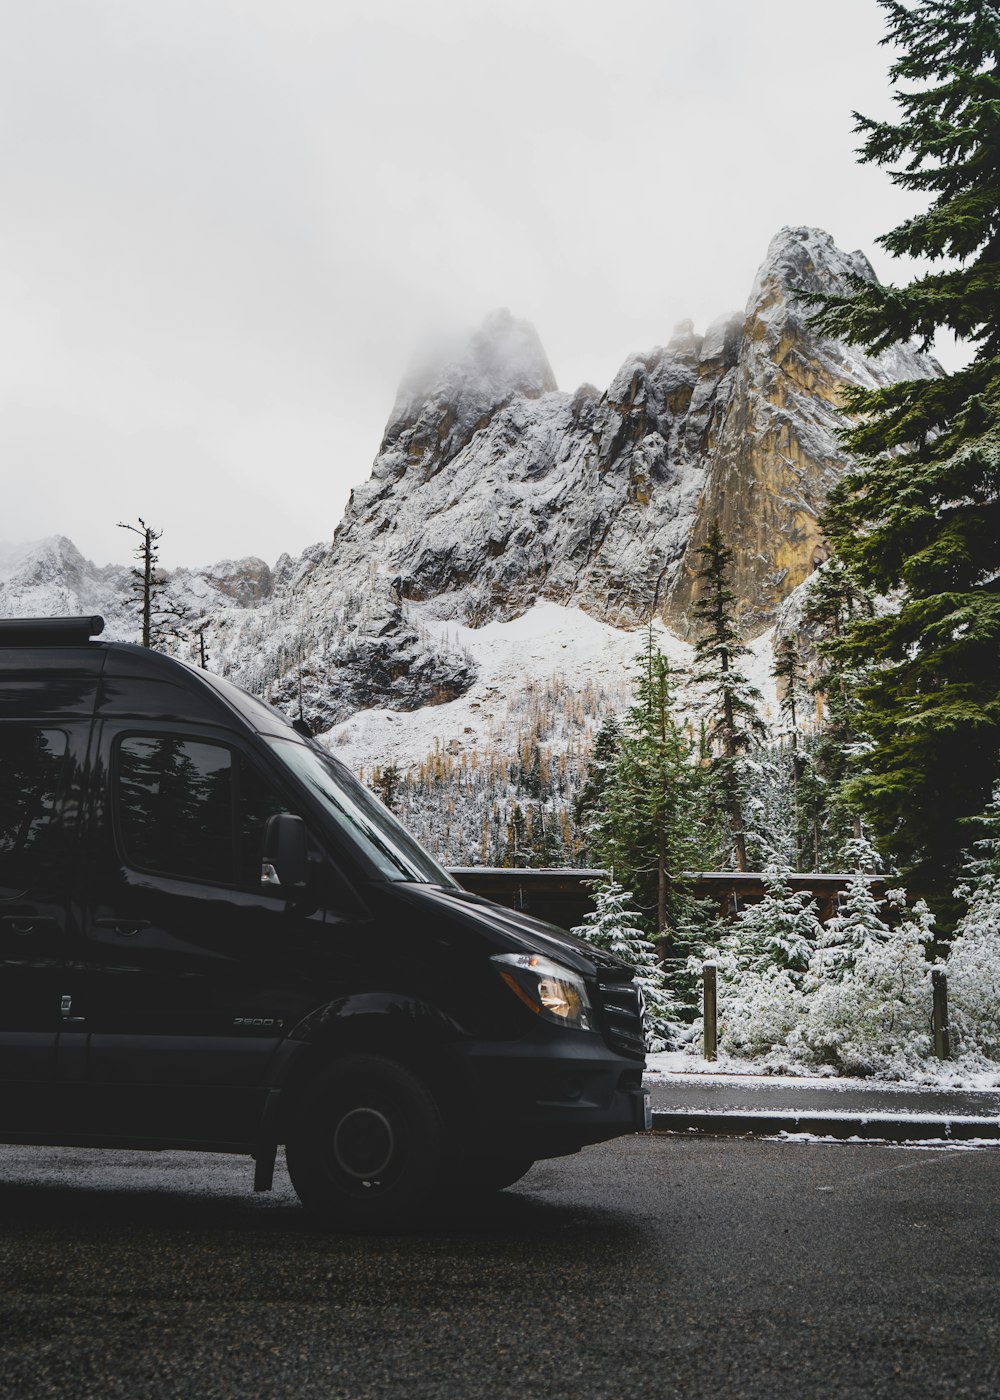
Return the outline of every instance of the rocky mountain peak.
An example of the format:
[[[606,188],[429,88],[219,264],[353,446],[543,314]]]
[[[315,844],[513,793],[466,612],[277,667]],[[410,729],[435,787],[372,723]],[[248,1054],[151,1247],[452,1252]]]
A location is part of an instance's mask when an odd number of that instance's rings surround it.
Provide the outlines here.
[[[836,434],[846,421],[842,406],[843,390],[850,385],[872,386],[905,378],[921,378],[941,372],[934,361],[903,345],[875,359],[815,332],[808,322],[812,312],[804,294],[848,292],[850,277],[875,278],[870,264],[861,252],[844,253],[824,230],[807,227],[785,227],[772,239],[751,291],[744,316],[735,336],[732,324],[720,333],[735,356],[726,401],[709,454],[704,489],[682,558],[664,594],[663,618],[683,637],[692,635],[702,545],[714,519],[735,555],[733,585],[739,600],[740,629],[751,636],[768,627],[783,599],[806,578],[826,550],[818,520],[828,493],[847,465]]]
[[[747,315],[758,313],[771,301],[794,299],[797,293],[839,293],[848,291],[848,279],[852,274],[874,281],[875,275],[868,259],[859,251],[849,253],[840,249],[827,231],[807,226],[785,226],[773,237],[755,279],[747,305]]]
[[[516,398],[533,399],[557,389],[556,380],[535,328],[527,321],[514,318],[507,309],[492,311],[458,351],[426,351],[415,363],[401,385],[380,447],[380,459],[394,453],[402,454],[406,466],[417,466],[427,471],[437,470],[466,446],[475,433],[486,427],[495,413]]]
[[[873,276],[863,255],[843,252],[822,229],[783,228],[771,242],[743,314],[722,316],[699,335],[690,320],[679,321],[663,347],[628,357],[603,395],[587,386],[572,396],[555,392],[555,380],[533,327],[504,311],[493,313],[456,356],[445,357],[407,380],[400,392],[371,480],[355,492],[333,544],[342,569],[362,571],[375,559],[400,600],[425,603],[435,615],[473,623],[516,616],[540,599],[580,606],[605,621],[632,626],[647,619],[655,603],[665,622],[685,637],[692,631],[703,538],[715,518],[735,554],[741,628],[750,636],[767,627],[782,599],[807,575],[822,544],[818,521],[828,491],[845,466],[837,438],[843,386],[935,373],[932,363],[901,346],[892,362],[870,359],[812,331],[803,291],[844,291],[851,275]]]

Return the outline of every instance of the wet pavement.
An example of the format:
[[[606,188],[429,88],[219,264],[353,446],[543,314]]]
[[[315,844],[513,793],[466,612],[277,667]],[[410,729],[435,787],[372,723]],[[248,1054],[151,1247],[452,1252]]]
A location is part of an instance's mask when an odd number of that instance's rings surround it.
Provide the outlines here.
[[[404,1232],[371,1238],[324,1232],[298,1206],[279,1157],[274,1193],[254,1196],[249,1160],[208,1154],[112,1152],[21,1147],[0,1148],[0,1395],[16,1400],[464,1400],[960,1400],[1000,1395],[1000,1255],[995,1150],[649,1134],[628,1137],[535,1167],[511,1190],[465,1201],[450,1199]]]

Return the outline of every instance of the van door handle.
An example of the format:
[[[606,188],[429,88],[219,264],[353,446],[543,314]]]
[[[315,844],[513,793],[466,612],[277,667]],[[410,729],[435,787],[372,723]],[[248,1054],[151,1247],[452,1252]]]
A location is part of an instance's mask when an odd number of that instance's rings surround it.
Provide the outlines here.
[[[22,915],[7,915],[0,919],[0,925],[5,933],[11,933],[19,937],[25,937],[40,932],[50,932],[59,928],[59,923],[55,918],[28,914]]]
[[[122,937],[133,937],[152,926],[150,921],[138,919],[134,920],[110,918],[94,920],[95,927],[104,930],[109,930]]]

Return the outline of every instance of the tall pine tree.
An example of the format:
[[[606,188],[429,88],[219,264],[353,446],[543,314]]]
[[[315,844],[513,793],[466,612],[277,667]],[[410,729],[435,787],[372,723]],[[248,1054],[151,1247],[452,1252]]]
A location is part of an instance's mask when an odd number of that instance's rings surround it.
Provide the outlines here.
[[[783,723],[783,738],[790,750],[789,774],[791,783],[792,825],[795,842],[794,870],[802,869],[800,804],[799,792],[804,766],[800,728],[806,688],[805,668],[797,638],[792,635],[785,635],[776,642],[772,675],[779,687],[779,710]]]
[[[893,601],[889,610],[850,623],[841,654],[872,666],[857,692],[860,725],[870,741],[863,769],[847,787],[865,810],[880,840],[916,885],[946,899],[961,861],[964,819],[982,810],[1000,771],[1000,10],[988,0],[879,0],[889,19],[886,39],[899,53],[890,71],[898,120],[880,122],[856,115],[861,161],[889,167],[894,184],[929,197],[928,208],[879,238],[891,255],[924,258],[943,265],[901,287],[855,279],[850,296],[824,298],[817,328],[875,353],[913,337],[926,349],[938,328],[946,328],[975,347],[971,364],[949,375],[848,392],[846,403],[856,420],[843,439],[857,463],[831,496],[825,525],[832,543],[863,584]]]
[[[816,729],[804,745],[799,797],[802,847],[811,851],[813,869],[836,868],[844,841],[862,836],[859,812],[847,799],[848,781],[856,772],[865,746],[859,742],[858,689],[868,668],[863,658],[842,655],[845,640],[855,619],[874,616],[874,601],[858,584],[839,556],[834,555],[809,578],[802,603],[802,619],[815,646],[816,660],[811,687],[816,700]]]
[[[692,917],[690,893],[681,878],[700,858],[703,772],[693,760],[694,742],[676,716],[674,706],[674,674],[658,649],[650,626],[644,650],[637,659],[635,701],[627,714],[608,780],[600,799],[601,813],[591,824],[594,854],[629,887],[658,934],[668,928],[674,931]]]
[[[717,519],[710,525],[705,544],[698,550],[705,563],[697,575],[701,588],[695,607],[701,633],[696,645],[696,659],[691,680],[706,693],[710,717],[707,738],[714,755],[712,769],[730,834],[736,868],[742,872],[748,869],[740,757],[767,733],[759,712],[763,696],[744,676],[739,665],[749,649],[742,644],[733,621],[734,593],[729,580],[733,554],[723,539]]]

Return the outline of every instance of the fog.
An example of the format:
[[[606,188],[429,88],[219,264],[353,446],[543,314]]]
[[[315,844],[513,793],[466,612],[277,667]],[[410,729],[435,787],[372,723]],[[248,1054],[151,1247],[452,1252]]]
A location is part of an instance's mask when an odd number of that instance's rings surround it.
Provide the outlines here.
[[[505,306],[535,324],[561,387],[606,386],[628,353],[662,344],[683,317],[702,330],[715,316],[743,306],[770,238],[783,223],[821,225],[846,249],[863,248],[887,281],[910,275],[879,253],[874,240],[917,207],[879,171],[855,164],[851,111],[891,112],[880,11],[873,0],[640,0],[614,10],[593,0],[364,0],[33,0],[7,9],[0,69],[0,150],[5,185],[0,227],[0,451],[5,487],[0,539],[19,542],[64,533],[99,564],[127,557],[130,539],[115,523],[140,515],[163,531],[160,556],[168,566],[256,554],[269,560],[331,536],[352,486],[366,479],[399,383],[418,347]]]

